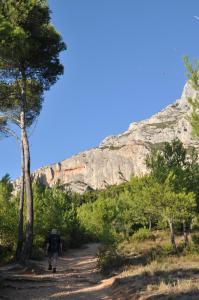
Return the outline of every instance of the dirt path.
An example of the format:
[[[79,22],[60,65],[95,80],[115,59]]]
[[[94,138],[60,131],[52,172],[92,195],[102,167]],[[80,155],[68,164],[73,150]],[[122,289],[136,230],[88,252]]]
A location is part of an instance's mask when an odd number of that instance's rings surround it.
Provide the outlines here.
[[[0,287],[0,299],[9,300],[33,300],[60,299],[79,300],[83,299],[88,300],[102,299],[107,300],[112,299],[111,294],[111,290],[110,288],[115,278],[107,279],[103,279],[96,268],[96,259],[95,255],[99,245],[97,244],[89,244],[80,249],[68,251],[63,257],[59,258],[56,274],[52,274],[51,271],[47,271],[47,259],[45,259],[36,263],[38,270],[37,274],[29,272],[23,269],[19,269],[17,265],[15,269],[9,269],[9,267],[0,268],[1,277],[5,278],[3,282],[3,287]]]

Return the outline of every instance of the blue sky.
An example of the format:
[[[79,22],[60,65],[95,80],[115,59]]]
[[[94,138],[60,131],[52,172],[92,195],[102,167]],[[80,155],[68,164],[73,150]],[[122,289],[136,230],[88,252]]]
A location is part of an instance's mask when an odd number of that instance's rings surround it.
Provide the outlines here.
[[[199,43],[198,39],[199,29],[199,0],[109,0],[49,0],[49,4],[52,11],[52,21],[68,46],[68,50],[60,56],[65,67],[65,73],[45,96],[44,106],[37,123],[30,136],[30,144],[32,161],[31,168],[33,170],[45,165],[60,161],[82,151],[98,145],[106,136],[118,134],[127,129],[131,122],[147,118],[180,97],[186,78],[182,58],[185,54],[193,58],[199,58]],[[11,177],[15,178],[20,175],[20,147],[14,139],[10,138],[0,141],[0,177],[9,172]]]

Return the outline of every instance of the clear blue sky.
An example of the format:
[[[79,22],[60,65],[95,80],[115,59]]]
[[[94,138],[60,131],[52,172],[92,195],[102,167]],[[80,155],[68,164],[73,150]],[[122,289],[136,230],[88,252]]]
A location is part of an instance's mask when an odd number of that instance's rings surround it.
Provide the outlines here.
[[[52,21],[68,46],[68,50],[61,56],[66,72],[45,96],[44,106],[35,129],[30,138],[30,142],[32,161],[31,166],[32,170],[48,164],[60,161],[82,151],[98,145],[106,136],[120,133],[125,130],[131,122],[147,118],[180,97],[186,78],[182,58],[186,54],[193,58],[199,58],[199,17],[199,0],[193,0],[95,0],[49,0],[49,4],[52,11]],[[13,138],[0,141],[0,177],[7,172],[14,178],[20,175],[20,155],[19,146]]]

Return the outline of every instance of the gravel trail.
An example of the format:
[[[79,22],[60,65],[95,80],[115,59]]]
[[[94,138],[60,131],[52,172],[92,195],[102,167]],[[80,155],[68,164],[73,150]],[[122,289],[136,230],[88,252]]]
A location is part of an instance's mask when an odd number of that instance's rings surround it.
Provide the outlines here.
[[[99,245],[100,244],[95,243],[91,244],[88,244],[80,249],[71,250],[58,260],[57,273],[53,274],[47,270],[48,265],[47,258],[41,261],[36,261],[34,271],[22,269],[17,265],[8,266],[0,268],[0,278],[4,278],[0,286],[0,299],[5,300],[45,300],[50,299],[54,300],[57,299],[80,300],[82,299],[87,300],[102,300],[108,300],[112,299],[111,294],[111,286],[114,280],[114,278],[105,279],[101,276],[96,267],[97,264],[96,255]]]

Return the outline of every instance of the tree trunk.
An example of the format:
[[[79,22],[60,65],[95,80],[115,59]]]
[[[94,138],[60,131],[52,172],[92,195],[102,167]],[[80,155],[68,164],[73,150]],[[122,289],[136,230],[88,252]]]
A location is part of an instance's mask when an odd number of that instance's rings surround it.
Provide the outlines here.
[[[177,248],[175,240],[175,236],[174,232],[173,225],[172,221],[169,219],[168,218],[168,222],[170,230],[170,234],[171,242],[173,249],[175,253],[177,252]]]
[[[31,183],[30,166],[30,160],[29,145],[27,137],[26,129],[24,127],[22,130],[22,136],[24,148],[24,161],[25,181],[26,201],[27,208],[26,221],[26,236],[24,248],[24,257],[25,259],[29,259],[31,255],[33,239],[33,202],[32,187]]]
[[[151,232],[152,228],[152,224],[150,216],[149,218],[149,229]]]
[[[24,199],[24,191],[25,193],[24,184],[24,151],[22,139],[21,137],[21,183],[20,200],[19,204],[18,221],[18,237],[16,253],[16,259],[18,260],[22,259],[21,258],[23,243],[23,217]]]
[[[187,222],[183,221],[183,231],[184,241],[185,245],[188,245],[189,244],[188,235],[186,223]]]
[[[26,235],[24,247],[23,252],[23,259],[26,260],[30,258],[31,256],[32,247],[33,241],[33,199],[32,188],[30,170],[30,157],[29,144],[26,129],[26,118],[25,114],[26,110],[26,82],[25,73],[22,73],[22,100],[21,121],[21,136],[23,145],[24,155],[24,175],[25,181],[26,203],[27,208],[26,217]]]

